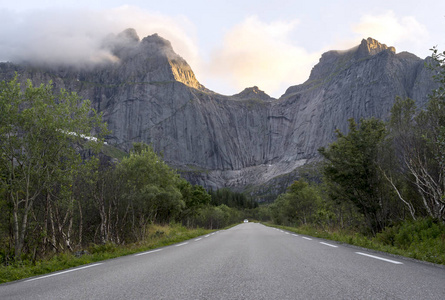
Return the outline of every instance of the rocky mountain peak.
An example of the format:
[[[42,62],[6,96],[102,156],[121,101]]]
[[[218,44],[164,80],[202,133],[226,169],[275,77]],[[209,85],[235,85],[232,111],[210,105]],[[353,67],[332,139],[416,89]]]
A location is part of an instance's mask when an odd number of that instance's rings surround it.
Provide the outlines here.
[[[363,39],[357,50],[358,55],[359,57],[363,57],[377,54],[385,50],[388,50],[394,53],[396,53],[396,51],[394,47],[389,47],[385,44],[381,44],[376,40],[372,38],[368,37],[367,39]]]
[[[380,43],[376,40],[370,37],[366,39],[363,39],[359,45],[348,50],[333,50],[323,53],[318,64],[313,67],[310,77],[308,81],[318,80],[322,78],[328,78],[330,74],[334,74],[341,69],[349,68],[354,63],[362,59],[368,58],[384,51],[388,51],[395,54],[396,52],[395,48]],[[292,86],[290,91],[295,91]]]
[[[117,35],[117,38],[130,43],[136,43],[140,41],[140,39],[135,29],[133,28],[128,28]]]
[[[260,90],[257,86],[253,86],[253,87],[246,88],[240,93],[234,95],[231,97],[245,100],[249,100],[247,99],[253,100],[257,100],[270,101],[275,100],[275,99],[266,94],[264,91]]]
[[[0,63],[0,79],[12,79],[16,72],[38,84],[53,80],[56,90],[63,88],[69,91],[76,91],[83,99],[91,99],[94,108],[100,112],[112,133],[107,138],[108,143],[128,150],[132,143],[141,141],[152,145],[155,151],[162,152],[165,160],[193,183],[214,189],[224,187],[249,188],[249,193],[259,195],[284,191],[289,184],[299,176],[302,165],[318,159],[317,149],[335,140],[335,129],[347,132],[348,120],[373,117],[387,118],[396,96],[414,98],[421,108],[427,101],[427,95],[436,87],[431,79],[431,71],[425,67],[425,61],[409,53],[394,54],[395,50],[372,39],[363,40],[360,45],[345,51],[332,50],[323,54],[307,82],[289,88],[284,95],[275,101],[256,86],[245,89],[238,94],[228,97],[216,93],[196,92],[196,88],[206,90],[196,79],[191,68],[183,58],[174,52],[171,43],[155,34],[140,40],[134,30],[128,29],[123,32],[109,37],[107,45],[119,59],[115,62],[80,71],[65,69],[51,70],[11,64]]]
[[[111,34],[104,40],[103,47],[110,50],[118,59],[119,63],[122,68],[120,71],[121,75],[127,78],[137,76],[142,80],[146,80],[156,82],[163,82],[178,81],[190,87],[203,90],[204,88],[197,80],[191,68],[183,58],[174,52],[172,45],[169,41],[156,34],[150,35],[145,37],[141,40],[136,32],[133,28],[129,28],[116,35]]]
[[[133,28],[129,28],[116,35],[112,34],[109,35],[104,39],[102,47],[109,50],[113,55],[121,59],[128,55],[139,43],[140,39],[136,32]]]

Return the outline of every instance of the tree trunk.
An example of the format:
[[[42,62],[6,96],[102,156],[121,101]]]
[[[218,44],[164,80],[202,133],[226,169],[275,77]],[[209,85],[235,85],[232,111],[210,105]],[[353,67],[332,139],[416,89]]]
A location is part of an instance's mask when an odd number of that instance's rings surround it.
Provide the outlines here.
[[[82,243],[83,227],[83,216],[82,212],[81,201],[78,201],[79,213],[79,235],[78,246],[81,247],[82,247]]]

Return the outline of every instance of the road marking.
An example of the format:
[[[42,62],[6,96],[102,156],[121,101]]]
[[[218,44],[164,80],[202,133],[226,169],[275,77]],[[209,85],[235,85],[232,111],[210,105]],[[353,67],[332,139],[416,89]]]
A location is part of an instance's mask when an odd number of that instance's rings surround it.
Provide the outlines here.
[[[313,240],[311,238],[305,237],[301,237],[304,239],[309,240]]]
[[[330,244],[324,242],[320,242],[320,244],[326,245],[332,247],[337,248],[338,246]]]
[[[298,237],[298,235],[296,234],[292,234],[293,236]]]
[[[202,239],[203,238],[197,238],[199,239],[195,239],[195,241],[198,241]]]
[[[289,232],[285,232],[285,234],[291,234]]]
[[[188,242],[184,242],[186,243],[182,243],[174,246],[177,246],[175,247],[183,246],[188,244]]]
[[[209,237],[211,235],[206,235],[205,238]]]
[[[84,269],[97,266],[103,264],[101,263],[97,263],[95,264],[86,266],[74,269],[64,271],[53,274],[48,275],[35,278],[34,278],[24,281],[27,282],[42,279],[46,278],[63,274],[67,273]]]
[[[395,264],[403,264],[402,262],[398,262],[398,261],[391,260],[376,256],[364,253],[358,252],[354,252],[357,254],[373,258],[384,261],[389,262]]]
[[[155,249],[157,250],[153,250],[149,251],[136,254],[135,255],[135,256],[139,256],[152,253],[160,251],[162,251],[162,249]]]

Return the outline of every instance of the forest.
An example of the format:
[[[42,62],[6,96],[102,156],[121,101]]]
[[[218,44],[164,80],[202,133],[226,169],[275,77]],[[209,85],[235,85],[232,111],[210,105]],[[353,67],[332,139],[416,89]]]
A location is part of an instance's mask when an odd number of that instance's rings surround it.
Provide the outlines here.
[[[392,247],[404,250],[403,254],[436,262],[444,263],[445,243],[445,54],[433,49],[433,64],[428,66],[436,72],[434,78],[439,87],[429,95],[429,100],[425,108],[419,109],[412,99],[396,98],[387,121],[376,119],[349,120],[349,129],[347,133],[336,131],[337,139],[326,147],[320,148],[319,152],[323,159],[319,164],[318,171],[321,176],[320,182],[310,182],[302,176],[289,187],[286,193],[279,196],[269,208],[272,219],[275,224],[296,227],[309,227],[314,231],[334,233],[320,236],[332,238],[339,232],[348,233],[347,241],[351,242],[358,233],[369,241],[359,244],[368,246],[374,241],[385,247]]]
[[[118,160],[104,154],[110,147],[103,141],[108,131],[99,114],[90,108],[90,102],[81,100],[75,93],[63,91],[55,94],[51,84],[34,87],[30,81],[22,87],[17,76],[13,81],[0,83],[0,151],[0,262],[5,265],[15,261],[28,260],[34,261],[51,257],[57,253],[74,252],[95,245],[124,245],[144,241],[148,235],[148,225],[179,223],[190,228],[199,227],[213,229],[240,222],[245,216],[244,209],[251,209],[258,205],[243,194],[225,190],[207,192],[202,186],[194,186],[183,179],[172,169],[147,144],[135,143],[131,152]]]
[[[135,143],[132,150],[118,159],[103,153],[110,148],[104,141],[108,131],[99,114],[90,106],[90,102],[64,90],[54,93],[52,84],[35,86],[29,81],[24,85],[19,84],[18,74],[13,81],[0,83],[0,263],[4,265],[23,260],[34,261],[47,258],[59,253],[71,253],[96,245],[126,245],[143,241],[148,237],[150,225],[180,224],[188,228],[216,229],[238,223],[247,218],[279,225],[315,228],[319,231],[332,232],[341,230],[377,238],[393,246],[408,247],[414,240],[427,241],[445,251],[445,109],[445,54],[433,48],[435,79],[439,87],[431,93],[427,107],[418,109],[413,99],[396,98],[388,120],[370,119],[350,120],[348,133],[336,132],[337,140],[319,151],[320,159],[316,165],[316,175],[307,176],[303,173],[272,203],[259,205],[248,195],[225,189],[207,191],[201,186],[191,184],[182,178],[147,144]]]

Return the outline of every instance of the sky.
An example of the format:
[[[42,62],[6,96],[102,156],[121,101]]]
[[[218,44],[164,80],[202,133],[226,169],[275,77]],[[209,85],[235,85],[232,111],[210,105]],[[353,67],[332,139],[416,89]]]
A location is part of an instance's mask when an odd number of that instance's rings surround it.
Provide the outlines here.
[[[109,33],[117,34],[127,28],[134,28],[141,38],[156,33],[170,41],[175,52],[184,58],[191,66],[201,84],[216,92],[227,95],[238,93],[247,87],[257,86],[273,97],[280,97],[289,86],[300,84],[307,80],[311,70],[324,52],[331,50],[345,50],[358,45],[363,38],[371,37],[389,46],[394,46],[398,52],[408,51],[422,58],[432,55],[430,49],[435,45],[440,50],[445,50],[445,1],[379,0],[368,1],[352,0],[324,1],[320,0],[302,1],[280,0],[227,0],[223,1],[199,0],[130,0],[126,1],[112,0],[103,1],[85,0],[0,0],[0,61],[13,61],[62,62],[66,64],[93,64],[115,59],[100,44]]]

